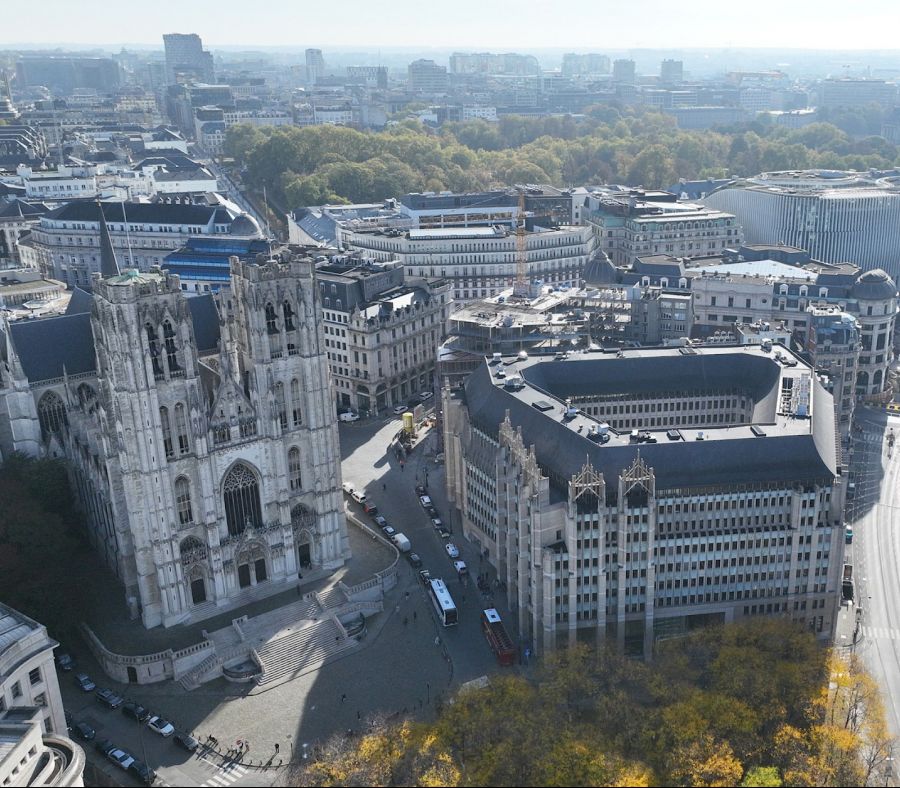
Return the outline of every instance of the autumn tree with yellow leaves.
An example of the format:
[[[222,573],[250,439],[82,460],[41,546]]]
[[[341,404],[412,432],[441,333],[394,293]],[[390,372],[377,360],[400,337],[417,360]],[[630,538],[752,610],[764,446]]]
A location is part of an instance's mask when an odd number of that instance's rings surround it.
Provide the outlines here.
[[[662,643],[650,664],[628,659],[610,650],[578,646],[548,654],[531,674],[494,676],[487,687],[464,689],[430,722],[376,720],[362,737],[333,737],[287,775],[287,784],[302,786],[627,786],[859,786],[884,784],[893,745],[878,688],[854,655],[846,658],[821,648],[811,635],[787,620],[761,619],[734,625],[708,628]]]

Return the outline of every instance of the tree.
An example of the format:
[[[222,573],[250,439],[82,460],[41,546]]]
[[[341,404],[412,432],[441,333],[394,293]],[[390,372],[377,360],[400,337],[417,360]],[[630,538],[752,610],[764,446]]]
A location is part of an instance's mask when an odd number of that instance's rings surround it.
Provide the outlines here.
[[[753,767],[746,772],[743,779],[740,784],[742,788],[780,788],[783,784],[777,768],[773,767]]]
[[[655,144],[643,149],[631,163],[628,169],[627,182],[632,185],[650,188],[666,188],[679,178],[674,166],[674,160],[666,147],[660,144]]]

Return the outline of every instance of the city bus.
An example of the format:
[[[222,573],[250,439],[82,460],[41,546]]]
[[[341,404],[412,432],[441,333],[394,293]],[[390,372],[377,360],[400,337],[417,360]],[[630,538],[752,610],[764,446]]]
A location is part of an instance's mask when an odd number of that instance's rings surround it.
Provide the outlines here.
[[[429,583],[429,591],[434,607],[441,622],[446,627],[458,624],[457,609],[447,588],[446,585],[442,579],[432,579]]]

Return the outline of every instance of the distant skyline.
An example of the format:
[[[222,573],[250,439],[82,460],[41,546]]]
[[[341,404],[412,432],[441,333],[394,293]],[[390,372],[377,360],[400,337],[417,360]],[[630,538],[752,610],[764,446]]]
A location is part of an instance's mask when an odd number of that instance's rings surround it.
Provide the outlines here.
[[[543,48],[584,51],[626,50],[632,48],[677,49],[726,47],[837,50],[897,50],[896,23],[900,17],[896,0],[867,0],[864,4],[838,0],[809,1],[757,0],[744,6],[709,0],[675,3],[668,0],[652,0],[626,5],[608,0],[574,0],[553,6],[534,0],[521,0],[514,4],[468,0],[435,5],[416,0],[392,0],[388,4],[362,0],[344,0],[338,4],[272,0],[156,0],[150,5],[108,0],[39,0],[33,3],[3,3],[0,47],[68,45],[82,47],[93,45],[116,52],[123,45],[161,47],[164,32],[197,32],[208,48],[315,47],[390,48],[520,51]]]

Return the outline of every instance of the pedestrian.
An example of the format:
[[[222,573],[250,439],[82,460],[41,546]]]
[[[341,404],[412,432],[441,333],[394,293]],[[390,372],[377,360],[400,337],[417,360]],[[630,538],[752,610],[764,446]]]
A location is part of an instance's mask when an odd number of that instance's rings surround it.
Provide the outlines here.
[[[386,483],[383,483],[383,491],[386,491]]]
[[[413,613],[413,617],[414,623],[417,619],[417,613],[414,609]]]
[[[404,626],[407,626],[408,624],[408,617],[404,617],[403,622]]]
[[[358,709],[357,711],[357,719],[358,721],[361,720],[361,713]]]
[[[275,744],[275,753],[278,754],[280,750],[280,745],[277,741]]]
[[[343,703],[346,701],[347,697],[347,696],[345,693],[341,695],[341,703]]]

